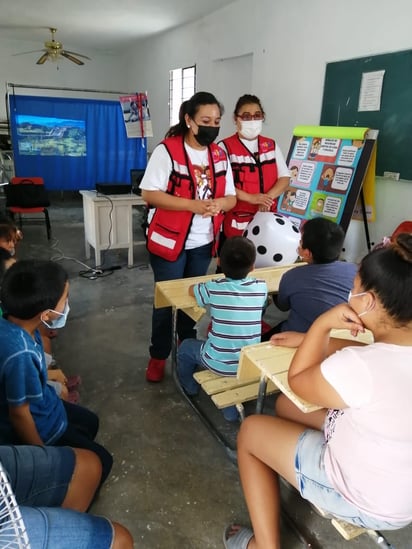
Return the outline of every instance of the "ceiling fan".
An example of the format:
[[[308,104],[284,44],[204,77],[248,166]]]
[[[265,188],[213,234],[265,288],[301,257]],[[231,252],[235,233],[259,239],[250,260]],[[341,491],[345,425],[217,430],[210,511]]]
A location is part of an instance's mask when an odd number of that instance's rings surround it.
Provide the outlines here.
[[[79,57],[85,59],[90,60],[90,58],[84,55],[71,51],[65,50],[62,43],[55,40],[55,34],[58,30],[55,28],[50,28],[51,36],[51,40],[44,41],[44,48],[41,50],[37,50],[15,54],[13,55],[20,55],[37,52],[44,52],[35,64],[42,65],[48,60],[52,61],[56,61],[62,58],[62,57],[67,59],[78,65],[84,65],[84,63]]]

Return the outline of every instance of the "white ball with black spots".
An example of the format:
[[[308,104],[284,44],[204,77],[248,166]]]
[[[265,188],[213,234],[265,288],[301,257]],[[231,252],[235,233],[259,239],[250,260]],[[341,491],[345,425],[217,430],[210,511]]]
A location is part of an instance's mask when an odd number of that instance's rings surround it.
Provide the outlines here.
[[[248,238],[255,244],[256,250],[256,259],[255,266],[256,268],[280,266],[294,263],[298,257],[297,249],[301,237],[299,229],[285,216],[271,212],[257,212],[254,217],[245,230],[244,236]]]

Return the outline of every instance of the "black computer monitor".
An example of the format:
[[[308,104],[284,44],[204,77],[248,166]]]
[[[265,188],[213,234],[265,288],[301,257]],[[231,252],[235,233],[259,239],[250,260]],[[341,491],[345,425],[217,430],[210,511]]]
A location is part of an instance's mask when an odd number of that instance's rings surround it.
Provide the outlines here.
[[[133,192],[138,195],[141,195],[140,183],[144,175],[145,171],[145,169],[131,169],[130,172],[130,180],[132,187],[132,192]]]

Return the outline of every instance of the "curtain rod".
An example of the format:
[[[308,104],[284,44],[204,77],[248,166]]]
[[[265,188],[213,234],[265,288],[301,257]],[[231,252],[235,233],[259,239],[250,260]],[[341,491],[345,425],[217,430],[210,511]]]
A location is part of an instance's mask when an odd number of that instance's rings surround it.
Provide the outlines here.
[[[113,94],[120,95],[118,94],[125,95],[132,95],[137,92],[130,92],[116,91],[106,90],[84,89],[77,88],[59,87],[55,87],[34,85],[7,83],[7,86],[13,88],[18,88],[41,89],[47,90],[70,91],[81,92],[102,93]]]

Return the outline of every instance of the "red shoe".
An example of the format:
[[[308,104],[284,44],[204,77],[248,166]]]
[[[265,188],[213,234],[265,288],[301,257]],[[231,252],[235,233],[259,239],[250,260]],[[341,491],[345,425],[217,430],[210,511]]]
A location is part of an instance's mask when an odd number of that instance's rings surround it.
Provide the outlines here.
[[[163,380],[166,361],[165,359],[160,359],[150,358],[148,366],[146,370],[146,380],[150,382],[159,382]]]

